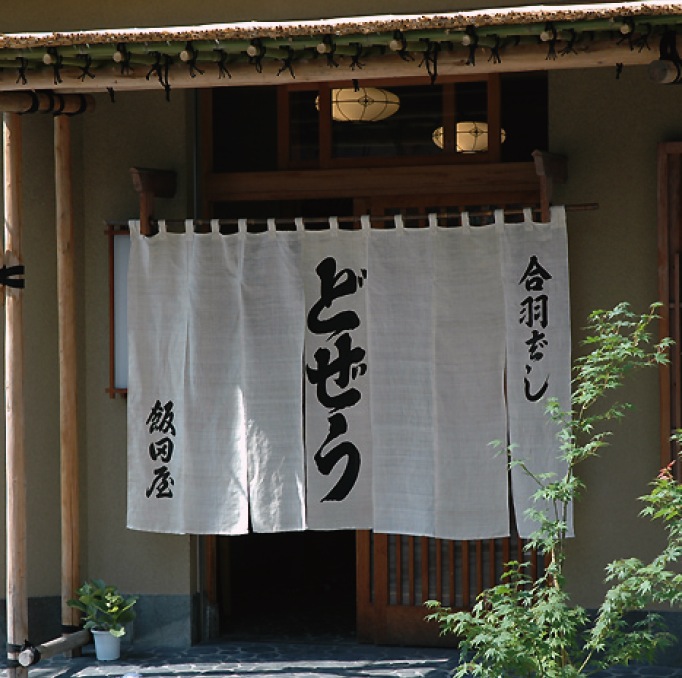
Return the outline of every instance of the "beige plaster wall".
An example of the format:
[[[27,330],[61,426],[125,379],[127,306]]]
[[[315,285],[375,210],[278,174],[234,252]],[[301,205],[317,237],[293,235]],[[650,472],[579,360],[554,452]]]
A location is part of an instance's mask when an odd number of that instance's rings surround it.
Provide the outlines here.
[[[114,3],[106,2],[91,3],[84,7],[82,0],[23,0],[3,8],[1,31],[6,32],[45,31],[65,31],[103,28],[165,26],[246,21],[286,21],[383,14],[419,14],[437,12],[455,12],[464,10],[506,6],[559,3],[524,2],[517,0],[429,0],[425,2],[418,0],[347,0],[342,4],[334,0],[275,0],[197,0],[191,3],[184,0],[165,0],[161,2],[136,2],[132,0],[120,0]]]
[[[635,310],[642,311],[657,299],[657,250],[656,155],[658,142],[682,139],[682,123],[677,112],[682,104],[682,88],[658,86],[648,81],[645,68],[630,68],[617,81],[614,69],[552,73],[550,77],[550,150],[567,155],[569,163],[569,181],[557,197],[567,203],[599,202],[599,211],[569,214],[569,235],[573,334],[581,336],[579,330],[591,309],[611,307],[620,301],[629,301]],[[659,468],[657,374],[655,369],[633,376],[619,398],[634,403],[635,409],[616,429],[610,448],[601,459],[589,462],[580,473],[589,487],[576,512],[576,539],[570,544],[568,578],[578,602],[592,607],[600,601],[604,563],[618,557],[651,556],[661,534],[647,521],[636,516],[643,505],[635,499],[643,494]]]
[[[187,594],[190,590],[190,538],[183,536],[147,534],[126,529],[126,402],[123,398],[111,399],[103,392],[108,384],[109,338],[108,281],[108,241],[104,234],[104,220],[126,220],[139,215],[138,196],[133,190],[128,168],[138,166],[177,170],[178,176],[177,198],[158,203],[168,218],[190,214],[191,134],[187,133],[190,94],[175,92],[167,103],[162,89],[147,93],[133,94],[119,93],[113,105],[107,95],[97,96],[97,111],[80,119],[85,155],[80,157],[84,170],[80,197],[83,203],[83,301],[85,318],[83,337],[84,397],[81,404],[86,429],[82,447],[85,459],[84,534],[86,539],[85,574],[115,580],[123,589],[142,593]]]
[[[191,590],[190,538],[139,533],[126,530],[126,401],[107,396],[109,348],[108,273],[108,242],[105,233],[105,219],[124,220],[138,216],[138,200],[127,171],[132,165],[177,169],[179,176],[178,198],[164,202],[165,215],[185,216],[188,212],[191,135],[187,133],[190,94],[174,92],[171,103],[165,102],[163,90],[133,95],[120,94],[113,105],[107,95],[97,96],[96,112],[72,119],[73,178],[76,238],[79,380],[82,577],[100,577],[116,583],[125,590],[143,593],[186,594]],[[23,176],[24,232],[23,253],[27,273],[24,300],[25,347],[25,393],[28,523],[28,590],[31,597],[60,595],[60,549],[59,391],[53,133],[52,116],[35,115],[22,117],[24,148]],[[0,502],[0,532],[4,549],[5,520],[4,502]],[[5,579],[5,555],[0,560],[0,578]],[[0,434],[4,437],[4,418],[0,420]],[[5,477],[2,473],[0,483],[4,497]]]

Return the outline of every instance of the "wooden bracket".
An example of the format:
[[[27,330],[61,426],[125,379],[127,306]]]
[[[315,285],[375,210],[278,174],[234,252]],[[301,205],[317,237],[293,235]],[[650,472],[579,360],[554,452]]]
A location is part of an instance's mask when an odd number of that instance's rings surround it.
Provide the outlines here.
[[[567,162],[564,156],[553,154],[544,151],[536,150],[531,153],[535,164],[536,173],[540,181],[540,199],[541,217],[543,222],[549,221],[550,217],[550,208],[554,183],[565,183],[567,179]]]
[[[145,234],[151,233],[151,222],[154,212],[154,204],[155,198],[171,198],[175,196],[177,183],[176,171],[132,167],[130,171],[134,188],[140,197],[140,233]]]

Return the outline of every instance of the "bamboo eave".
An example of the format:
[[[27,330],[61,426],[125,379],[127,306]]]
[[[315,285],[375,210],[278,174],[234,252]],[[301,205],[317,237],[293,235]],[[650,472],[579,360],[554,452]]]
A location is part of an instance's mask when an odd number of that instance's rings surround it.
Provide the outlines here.
[[[199,87],[225,85],[231,73],[237,73],[234,84],[280,84],[280,73],[311,80],[336,80],[327,66],[344,66],[345,78],[382,78],[384,68],[393,67],[396,53],[406,61],[414,53],[414,60],[441,65],[453,75],[475,64],[478,71],[551,69],[558,65],[548,63],[558,54],[571,57],[561,61],[560,68],[591,67],[616,64],[646,64],[657,58],[658,39],[682,25],[682,4],[653,1],[580,5],[530,6],[436,14],[353,17],[297,22],[247,22],[176,27],[125,28],[68,32],[0,34],[0,90],[57,89],[68,91],[100,91],[105,88],[140,89],[161,86]],[[263,64],[271,64],[272,72],[262,78]],[[215,70],[214,78],[195,78],[210,70]],[[248,76],[255,66],[258,78]],[[354,69],[367,65],[360,75]]]
[[[651,1],[639,2],[605,3],[562,5],[537,5],[434,14],[390,15],[283,22],[245,22],[172,27],[127,28],[80,31],[0,34],[0,49],[55,46],[177,41],[253,39],[258,38],[293,39],[318,35],[327,35],[342,38],[356,34],[365,35],[387,33],[398,31],[440,31],[461,30],[471,26],[477,27],[540,24],[551,22],[593,22],[606,19],[617,26],[619,20],[652,17],[669,17],[678,21],[682,18],[682,4]]]

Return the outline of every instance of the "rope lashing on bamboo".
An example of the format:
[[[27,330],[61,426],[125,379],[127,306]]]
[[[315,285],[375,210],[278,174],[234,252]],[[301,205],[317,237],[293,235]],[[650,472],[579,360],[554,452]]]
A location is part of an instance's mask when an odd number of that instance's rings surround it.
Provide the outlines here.
[[[425,65],[432,85],[434,85],[436,81],[438,73],[438,56],[440,48],[440,44],[436,42],[428,41],[428,46],[422,61],[419,65],[420,67]]]
[[[22,277],[15,277],[25,275],[25,267],[21,265],[8,266],[4,265],[0,269],[0,285],[15,288],[19,288],[23,289],[25,286],[25,279]]]
[[[18,657],[24,646],[8,642],[6,645],[7,659],[7,668],[17,668],[21,666]]]

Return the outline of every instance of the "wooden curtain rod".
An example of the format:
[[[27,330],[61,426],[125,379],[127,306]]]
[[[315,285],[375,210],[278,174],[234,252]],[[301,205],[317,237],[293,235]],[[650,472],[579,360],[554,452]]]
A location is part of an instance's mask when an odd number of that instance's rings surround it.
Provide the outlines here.
[[[473,217],[493,217],[496,210],[491,209],[483,210],[468,210],[433,212],[440,219],[460,218],[463,212]],[[394,221],[395,216],[402,216],[403,222],[425,220],[429,213],[424,212],[419,214],[409,214],[378,216],[370,216],[371,222],[385,223]],[[564,206],[567,212],[592,211],[599,209],[599,203],[582,203],[580,204],[571,204]],[[323,225],[329,223],[330,217],[314,217],[308,218],[302,217],[303,225],[318,224]],[[150,224],[157,227],[160,221],[164,221],[168,225],[184,225],[187,220],[183,219],[168,219],[164,220],[152,219]],[[523,208],[501,208],[506,216],[520,216],[525,212]],[[339,223],[356,223],[361,220],[361,216],[343,216],[337,218]],[[268,219],[262,218],[246,219],[247,225],[256,225],[263,226],[267,225]],[[200,219],[190,219],[195,226],[210,228],[212,220]],[[239,221],[235,218],[217,220],[220,226],[237,226]],[[106,223],[109,228],[128,228],[128,222],[112,221]],[[277,224],[294,224],[295,219],[290,217],[275,218]],[[540,207],[531,207],[532,212],[539,213]]]

